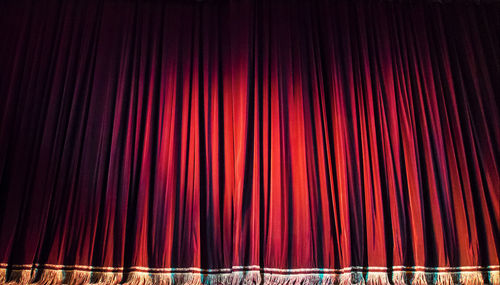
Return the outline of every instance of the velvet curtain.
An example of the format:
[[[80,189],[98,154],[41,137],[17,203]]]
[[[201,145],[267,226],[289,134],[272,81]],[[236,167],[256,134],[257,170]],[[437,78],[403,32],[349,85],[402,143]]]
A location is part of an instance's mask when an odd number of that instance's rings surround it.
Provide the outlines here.
[[[0,2],[0,282],[87,283],[237,284],[242,283],[286,284],[415,283],[500,283],[499,270],[500,231],[500,111],[500,3],[406,3],[353,1],[210,1],[194,2],[166,1],[19,1]]]

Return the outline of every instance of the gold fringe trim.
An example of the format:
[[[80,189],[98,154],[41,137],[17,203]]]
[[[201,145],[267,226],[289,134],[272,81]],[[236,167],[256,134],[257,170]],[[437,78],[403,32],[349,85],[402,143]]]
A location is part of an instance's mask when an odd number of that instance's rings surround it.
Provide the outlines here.
[[[326,278],[325,282],[330,281],[332,282],[328,283],[324,283],[323,285],[330,284],[338,284],[339,282],[339,280],[340,276],[338,275],[330,275]]]
[[[0,284],[5,284],[6,282],[7,272],[6,268],[0,268]]]
[[[228,280],[231,278],[231,274],[224,273],[226,274],[213,274],[203,275],[201,280],[202,284],[225,284],[226,280]],[[231,281],[230,283],[232,283],[232,278]]]
[[[447,272],[440,272],[435,275],[435,280],[434,284],[439,285],[454,285],[453,279],[451,273]]]
[[[63,271],[59,270],[55,270],[49,269],[47,270],[43,270],[39,278],[37,278],[36,274],[33,274],[31,282],[38,285],[51,285],[62,284],[63,282]]]
[[[150,274],[149,273],[139,272],[131,272],[133,273],[129,273],[126,280],[123,284],[130,285],[146,285],[153,284],[152,278]]]
[[[489,274],[489,280],[490,284],[496,285],[500,285],[500,271],[490,271]]]
[[[339,280],[339,275],[337,274],[325,274],[324,276],[323,274],[321,281],[321,285],[325,285],[338,284]]]
[[[481,272],[461,272],[460,275],[459,284],[470,285],[480,285],[484,284],[483,276],[482,276]]]
[[[174,284],[171,273],[161,273],[163,274],[153,275],[153,282],[154,284],[163,285],[170,285]]]
[[[90,278],[91,283],[112,285],[119,284],[122,280],[123,276],[122,273],[106,272],[96,272],[98,273],[93,273]]]
[[[363,277],[362,273],[358,272],[352,272],[350,273],[344,273],[340,275],[340,280],[339,285],[355,285],[353,284],[364,285],[365,283],[365,281]]]
[[[88,284],[90,283],[91,273],[90,271],[73,270],[71,271],[65,271],[68,273],[66,278],[65,283],[69,285],[81,285]]]
[[[393,272],[392,281],[394,285],[403,285],[407,284],[406,279],[407,275],[406,272],[400,271],[396,271],[398,272]]]
[[[23,285],[28,284],[32,281],[32,277],[31,270],[12,270],[10,273],[8,280],[6,279],[4,284],[9,284],[7,285],[16,284]]]
[[[426,275],[425,272],[415,272],[413,278],[413,279],[411,283],[413,285],[426,285],[428,284],[426,279]]]
[[[261,275],[259,271],[250,271],[248,272],[242,272],[232,273],[233,277],[232,284],[235,285],[241,284],[245,285],[249,285],[260,284],[262,283]],[[289,283],[292,284],[294,283]]]
[[[9,270],[4,268],[0,268],[0,285],[28,284],[43,285],[58,285],[62,284],[75,285],[86,285],[91,284],[114,285],[122,284],[131,285],[236,285],[353,285],[377,285],[390,284],[388,273],[381,271],[363,273],[359,272],[333,273],[263,273],[259,270],[218,273],[198,273],[188,272],[184,273],[136,272],[125,273],[119,272],[94,272],[82,270],[40,269]],[[433,284],[438,285],[452,285],[456,284],[471,285],[478,285],[487,284],[500,285],[500,274],[498,270],[492,270],[483,272],[479,271],[461,272],[420,272],[397,271],[392,272],[392,284],[397,285],[404,285],[408,284],[417,285]]]
[[[339,280],[337,274],[327,274],[323,275],[317,274],[295,274],[291,275],[271,274],[264,273],[264,280],[263,285],[274,285],[278,284],[295,285],[330,285],[337,284]],[[220,284],[225,284],[223,283],[217,283]]]
[[[377,285],[390,284],[388,276],[388,274],[384,272],[368,272],[368,274],[366,284],[369,285]]]

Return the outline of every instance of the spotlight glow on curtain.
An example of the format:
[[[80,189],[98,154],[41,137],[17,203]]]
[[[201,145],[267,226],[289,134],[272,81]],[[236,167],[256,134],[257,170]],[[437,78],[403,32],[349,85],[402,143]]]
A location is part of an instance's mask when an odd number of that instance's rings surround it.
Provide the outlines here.
[[[115,283],[236,284],[240,283],[291,284],[412,283],[416,284],[499,283],[500,217],[500,109],[500,4],[466,4],[354,3],[322,1],[236,1],[232,2],[96,1],[6,1],[0,3],[0,282],[55,284]]]

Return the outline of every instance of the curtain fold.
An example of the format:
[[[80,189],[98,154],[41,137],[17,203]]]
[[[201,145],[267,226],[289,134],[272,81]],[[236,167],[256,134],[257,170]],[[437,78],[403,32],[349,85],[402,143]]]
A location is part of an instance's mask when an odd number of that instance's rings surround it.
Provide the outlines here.
[[[232,2],[130,1],[23,1],[0,2],[0,282],[81,283],[159,283],[218,284],[241,283],[287,284],[380,283],[447,284],[499,284],[500,218],[500,112],[500,5],[496,3],[380,3],[336,1],[236,1]]]

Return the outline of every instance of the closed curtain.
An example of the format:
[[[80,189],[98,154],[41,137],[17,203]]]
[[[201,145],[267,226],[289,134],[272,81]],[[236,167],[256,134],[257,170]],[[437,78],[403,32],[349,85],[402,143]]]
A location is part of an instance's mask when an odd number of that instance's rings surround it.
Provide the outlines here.
[[[500,218],[500,5],[496,3],[458,2],[284,1],[174,1],[140,0],[43,1],[7,0],[0,3],[0,283],[79,284],[95,283],[164,284],[379,284],[391,282],[395,284],[499,284]]]

